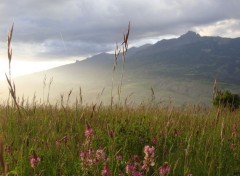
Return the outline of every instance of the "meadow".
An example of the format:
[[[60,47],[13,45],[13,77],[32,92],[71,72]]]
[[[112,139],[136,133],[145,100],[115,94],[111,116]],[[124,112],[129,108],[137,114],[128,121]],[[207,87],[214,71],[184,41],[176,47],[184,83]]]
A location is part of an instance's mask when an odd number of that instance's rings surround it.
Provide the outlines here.
[[[216,108],[204,107],[196,105],[177,107],[171,104],[167,105],[158,104],[154,100],[154,91],[152,91],[151,101],[135,105],[113,102],[114,95],[112,91],[110,105],[105,105],[100,102],[87,105],[82,103],[82,96],[76,98],[76,102],[72,104],[62,98],[59,104],[52,104],[48,101],[40,103],[34,96],[32,100],[18,99],[16,93],[17,89],[11,77],[11,45],[12,29],[8,36],[8,48],[9,72],[6,76],[9,87],[9,99],[0,105],[0,162],[2,175],[81,175],[85,176],[98,175],[106,176],[115,175],[141,176],[160,175],[185,175],[189,176],[196,175],[240,175],[240,141],[239,130],[240,114],[239,110],[231,111],[221,107]],[[130,27],[129,23],[128,33],[124,34],[123,50],[116,49],[112,80],[114,84],[114,74],[118,56],[122,51],[124,61],[127,50],[127,43]],[[121,84],[118,88],[118,97],[121,95]],[[124,74],[124,64],[122,68]]]
[[[239,167],[240,162],[239,151],[239,125],[240,120],[239,111],[231,112],[225,109],[203,108],[197,106],[181,108],[177,108],[172,106],[165,107],[157,106],[153,104],[135,107],[115,105],[112,107],[99,104],[84,106],[79,104],[74,107],[69,107],[65,106],[60,108],[56,106],[46,105],[39,106],[31,105],[25,107],[25,111],[20,118],[16,109],[8,105],[1,105],[0,109],[1,155],[1,162],[2,168],[1,172],[10,175],[169,175],[236,175],[240,172]]]

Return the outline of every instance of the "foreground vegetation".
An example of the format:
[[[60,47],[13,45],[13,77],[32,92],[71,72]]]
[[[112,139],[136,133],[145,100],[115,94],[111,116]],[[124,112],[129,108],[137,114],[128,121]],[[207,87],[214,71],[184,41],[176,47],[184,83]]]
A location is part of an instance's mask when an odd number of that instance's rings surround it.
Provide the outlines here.
[[[26,105],[21,117],[16,109],[6,105],[0,106],[0,132],[2,137],[1,142],[1,156],[2,173],[7,173],[11,175],[131,175],[224,175],[232,175],[240,172],[240,147],[239,129],[240,115],[239,111],[231,112],[225,109],[210,109],[202,108],[197,106],[193,107],[175,108],[171,106],[166,107],[162,107],[154,105],[141,105],[137,107],[125,106],[120,106],[106,107],[101,105],[85,106],[78,104],[74,107],[63,106],[60,108],[49,105],[29,106]]]

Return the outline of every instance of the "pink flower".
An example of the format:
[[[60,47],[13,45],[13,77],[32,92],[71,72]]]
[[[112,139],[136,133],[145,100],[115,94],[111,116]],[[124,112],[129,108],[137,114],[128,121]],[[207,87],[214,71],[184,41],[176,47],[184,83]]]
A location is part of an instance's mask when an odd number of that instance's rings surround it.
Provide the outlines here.
[[[85,137],[91,137],[95,134],[93,134],[93,130],[88,123],[85,130]]]
[[[152,145],[152,147],[146,146],[145,145],[144,150],[145,155],[153,156],[154,158],[154,153],[155,149]]]
[[[101,171],[101,175],[104,176],[111,176],[111,172],[108,167],[108,163],[107,162],[104,166],[103,170]]]
[[[141,173],[138,168],[138,164],[137,166],[135,162],[135,165],[133,165],[129,163],[128,165],[127,163],[126,169],[125,167],[126,173],[127,175],[132,176],[143,176],[145,175]]]
[[[134,162],[138,163],[140,160],[138,155],[134,155],[133,160],[134,158]]]
[[[232,136],[235,137],[237,136],[237,125],[234,123],[232,126]]]
[[[93,151],[94,153],[93,149],[90,148],[90,149],[86,151],[82,151],[80,154],[80,160],[81,160],[83,165],[86,166],[90,166],[94,164],[96,164],[96,160],[93,155],[94,154]]]
[[[147,171],[147,172],[149,171],[149,167],[152,166],[156,165],[155,164],[154,157],[155,148],[152,146],[153,147],[147,146],[145,146],[144,149],[145,156],[144,159],[142,169]]]
[[[168,162],[165,162],[159,169],[159,174],[162,176],[168,175],[170,172],[170,165],[169,167]]]
[[[147,170],[148,168],[147,164],[144,160],[143,162],[144,164],[142,166],[142,170]]]
[[[138,171],[134,171],[133,176],[144,176],[144,174],[142,174],[142,173]]]
[[[56,140],[56,144],[58,147],[61,143],[61,141],[60,140]]]
[[[82,151],[80,154],[80,159],[83,160],[84,160],[86,156],[85,151]]]
[[[39,157],[36,155],[32,155],[30,159],[30,164],[32,168],[35,168],[41,160],[40,157]]]
[[[157,142],[157,137],[154,137],[152,140],[152,144],[155,145],[156,145],[158,141]]]
[[[115,158],[117,159],[115,160],[122,160],[122,156],[119,154],[117,154]]]
[[[96,155],[95,155],[97,160],[100,161],[100,160],[105,161],[106,159],[106,155],[103,149],[99,149],[96,151]]]
[[[132,164],[127,164],[125,168],[126,174],[131,175],[133,174],[135,170],[135,166],[131,165]]]

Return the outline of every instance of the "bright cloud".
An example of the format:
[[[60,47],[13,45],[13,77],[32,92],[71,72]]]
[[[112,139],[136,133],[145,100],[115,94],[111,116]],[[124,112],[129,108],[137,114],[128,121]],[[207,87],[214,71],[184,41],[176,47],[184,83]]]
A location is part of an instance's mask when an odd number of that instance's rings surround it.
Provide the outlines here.
[[[232,38],[236,37],[240,37],[240,20],[233,19],[229,19],[227,20],[219,21],[215,23],[209,25],[197,27],[195,29],[197,32],[204,36],[214,36],[212,35],[219,36]]]

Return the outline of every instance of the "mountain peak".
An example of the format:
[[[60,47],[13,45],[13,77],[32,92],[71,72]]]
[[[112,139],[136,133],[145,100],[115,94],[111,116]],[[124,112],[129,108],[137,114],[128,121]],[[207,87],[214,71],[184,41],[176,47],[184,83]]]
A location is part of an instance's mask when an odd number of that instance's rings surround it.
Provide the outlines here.
[[[188,32],[180,36],[179,38],[184,40],[193,41],[201,38],[201,36],[197,33],[192,31],[188,31]]]

